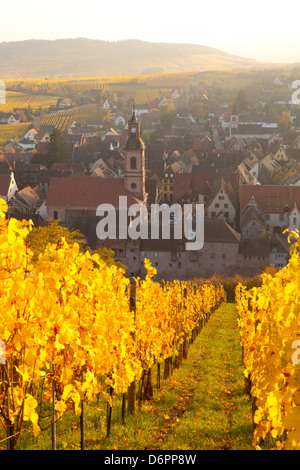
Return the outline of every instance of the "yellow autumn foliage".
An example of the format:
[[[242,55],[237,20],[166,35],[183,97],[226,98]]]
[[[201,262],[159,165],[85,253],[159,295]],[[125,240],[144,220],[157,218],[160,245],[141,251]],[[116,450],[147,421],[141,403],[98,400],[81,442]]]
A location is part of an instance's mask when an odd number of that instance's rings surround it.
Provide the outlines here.
[[[255,400],[256,410],[254,416],[254,421],[256,425],[254,433],[254,447],[258,446],[260,439],[268,438],[272,448],[279,449],[300,449],[300,370],[299,366],[300,324],[300,260],[299,256],[300,240],[298,231],[291,231],[288,236],[289,240],[293,238],[288,265],[273,275],[267,273],[263,274],[263,285],[257,288],[253,288],[248,291],[240,283],[236,289],[237,309],[239,313],[239,324],[245,364],[245,376],[251,380],[251,393]]]

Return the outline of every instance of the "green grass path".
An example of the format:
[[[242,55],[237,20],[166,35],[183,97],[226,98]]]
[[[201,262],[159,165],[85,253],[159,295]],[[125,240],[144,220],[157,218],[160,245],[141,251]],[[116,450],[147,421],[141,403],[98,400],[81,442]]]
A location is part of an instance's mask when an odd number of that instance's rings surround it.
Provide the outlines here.
[[[189,349],[188,359],[184,361],[182,368],[173,373],[169,386],[170,391],[165,393],[177,396],[165,419],[146,447],[150,449],[175,450],[181,449],[228,450],[252,449],[251,403],[244,387],[243,366],[242,362],[235,304],[231,303],[223,303],[219,309],[214,312],[194,343]],[[169,402],[170,398],[164,401]]]
[[[237,322],[237,311],[234,303],[223,303],[212,315],[188,350],[188,358],[183,361],[180,369],[174,369],[170,378],[161,381],[161,389],[156,389],[156,367],[153,368],[153,380],[154,396],[152,400],[137,403],[136,415],[127,417],[124,424],[121,419],[121,402],[118,396],[113,398],[112,420],[110,437],[106,437],[106,404],[88,405],[85,412],[85,449],[150,450],[252,450],[251,400],[245,390],[239,333]],[[57,423],[57,449],[80,449],[79,421],[73,412]],[[39,449],[51,449],[51,437],[48,431],[36,440],[26,439],[20,444],[20,448]]]

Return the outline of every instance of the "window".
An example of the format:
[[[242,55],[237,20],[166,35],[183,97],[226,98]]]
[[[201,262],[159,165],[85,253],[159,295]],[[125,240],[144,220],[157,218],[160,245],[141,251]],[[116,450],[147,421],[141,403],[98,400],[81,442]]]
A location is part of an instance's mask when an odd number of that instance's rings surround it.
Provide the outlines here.
[[[135,169],[137,168],[136,163],[136,157],[132,156],[134,157],[131,157],[130,162],[130,169]]]
[[[191,261],[193,262],[198,260],[198,253],[196,252],[190,252],[190,261]]]
[[[131,186],[132,189],[136,189],[137,186],[136,183],[132,183]]]
[[[55,210],[53,214],[54,220],[57,220],[58,218],[58,212],[56,211]]]
[[[222,253],[222,259],[226,259],[226,253]]]
[[[228,208],[228,203],[224,203],[224,208]]]
[[[216,212],[211,212],[211,217],[215,217],[216,216]]]
[[[215,208],[219,208],[219,203],[215,203]]]
[[[211,253],[210,257],[213,258],[215,258],[215,253]]]

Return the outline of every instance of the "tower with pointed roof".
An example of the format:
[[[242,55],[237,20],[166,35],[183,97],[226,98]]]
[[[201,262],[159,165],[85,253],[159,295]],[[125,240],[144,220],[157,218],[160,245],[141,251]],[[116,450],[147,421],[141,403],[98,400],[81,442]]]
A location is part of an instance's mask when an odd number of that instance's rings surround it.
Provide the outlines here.
[[[145,185],[145,144],[141,138],[140,125],[136,117],[134,105],[131,119],[128,122],[128,135],[125,146],[124,151],[125,162],[124,163],[124,185],[126,189],[141,200],[145,201],[146,196]]]
[[[236,103],[234,103],[230,117],[230,124],[229,128],[230,132],[230,137],[237,132],[238,126],[239,125],[238,118],[238,111]]]

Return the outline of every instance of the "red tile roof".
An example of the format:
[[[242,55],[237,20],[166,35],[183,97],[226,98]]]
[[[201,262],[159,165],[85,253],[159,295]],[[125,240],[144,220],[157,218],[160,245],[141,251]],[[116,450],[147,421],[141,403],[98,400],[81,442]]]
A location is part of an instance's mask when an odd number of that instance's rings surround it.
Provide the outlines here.
[[[183,197],[186,192],[190,189],[201,192],[204,189],[207,182],[212,186],[215,176],[214,174],[201,174],[179,173],[174,174],[173,192],[174,198],[178,201]]]
[[[9,174],[0,174],[0,197],[6,197],[8,193],[9,188],[11,179],[11,175]]]
[[[119,208],[119,196],[127,196],[127,206],[137,203],[143,203],[124,188],[124,180],[121,178],[103,178],[92,176],[72,175],[65,178],[55,177],[51,178],[46,203],[47,206],[73,208],[97,208],[100,204],[107,203],[112,204],[115,208]]]
[[[300,187],[292,186],[270,185],[241,185],[240,190],[240,210],[242,213],[251,200],[252,195],[253,196],[257,204],[263,213],[274,213],[283,214],[288,207],[289,211],[296,204],[300,210]]]

